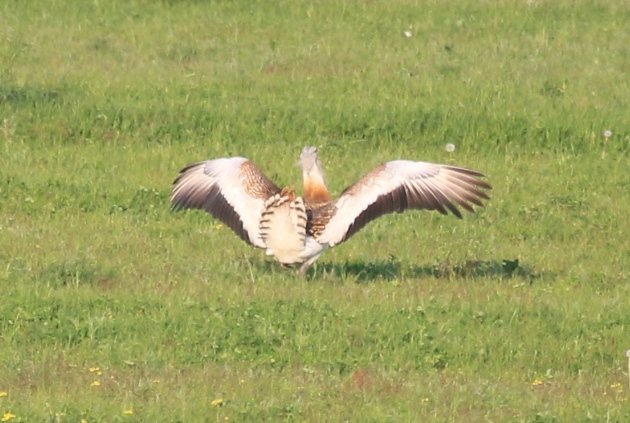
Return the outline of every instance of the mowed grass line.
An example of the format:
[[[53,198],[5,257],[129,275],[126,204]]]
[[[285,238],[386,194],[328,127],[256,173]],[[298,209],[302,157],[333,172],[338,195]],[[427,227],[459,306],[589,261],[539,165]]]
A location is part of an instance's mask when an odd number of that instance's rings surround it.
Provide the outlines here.
[[[0,418],[27,421],[337,421],[624,421],[630,419],[625,351],[629,347],[628,220],[628,84],[624,34],[630,11],[619,2],[454,2],[416,5],[403,2],[278,4],[173,2],[23,3],[9,1],[0,6],[3,24],[0,30],[0,288]],[[304,281],[245,245],[224,226],[201,212],[172,213],[169,209],[170,184],[180,168],[188,162],[226,155],[250,156],[278,183],[300,187],[300,170],[293,165],[303,145],[319,145],[331,188],[337,194],[370,168],[386,160],[405,158],[452,163],[485,171],[494,187],[488,207],[461,221],[424,212],[384,217],[339,247],[326,253]],[[447,141],[457,145],[452,155],[443,150]]]

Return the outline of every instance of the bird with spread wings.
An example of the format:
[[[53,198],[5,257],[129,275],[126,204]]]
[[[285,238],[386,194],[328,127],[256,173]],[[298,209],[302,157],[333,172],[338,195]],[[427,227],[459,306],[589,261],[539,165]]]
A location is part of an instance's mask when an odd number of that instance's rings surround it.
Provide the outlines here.
[[[194,163],[183,168],[173,184],[171,200],[173,209],[201,209],[210,213],[229,227],[247,243],[265,250],[283,265],[301,264],[299,272],[302,276],[325,250],[345,241],[371,221],[385,214],[413,209],[435,210],[442,214],[452,213],[459,218],[463,217],[458,206],[469,212],[474,212],[473,206],[483,207],[483,201],[489,199],[486,191],[491,189],[481,172],[454,166],[416,161],[401,160],[389,161],[375,168],[346,189],[334,200],[326,185],[322,167],[316,147],[305,147],[300,156],[304,189],[303,196],[298,196],[292,188],[279,188],[249,159],[242,157],[221,158]]]

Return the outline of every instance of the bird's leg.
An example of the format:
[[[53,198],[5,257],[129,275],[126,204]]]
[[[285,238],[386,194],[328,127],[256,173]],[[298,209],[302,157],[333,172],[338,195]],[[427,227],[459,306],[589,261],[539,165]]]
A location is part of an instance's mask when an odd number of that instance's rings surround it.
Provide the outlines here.
[[[298,271],[298,275],[301,277],[305,277],[306,273],[306,272],[310,266],[310,263],[306,262],[302,264]]]
[[[305,276],[308,269],[319,257],[319,253],[309,259],[303,263],[298,271],[298,275],[302,277],[304,277]]]
[[[298,271],[298,275],[301,277],[306,277],[306,273],[308,269],[311,265],[311,263],[306,262],[302,264]]]

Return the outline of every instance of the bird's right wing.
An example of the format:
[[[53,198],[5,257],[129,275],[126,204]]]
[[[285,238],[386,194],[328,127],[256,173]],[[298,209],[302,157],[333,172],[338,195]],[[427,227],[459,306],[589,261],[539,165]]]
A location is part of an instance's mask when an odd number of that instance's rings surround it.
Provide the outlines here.
[[[473,170],[446,165],[402,160],[388,162],[376,168],[344,191],[335,203],[312,211],[313,217],[313,230],[319,242],[333,246],[344,241],[377,217],[390,213],[413,209],[435,210],[445,215],[449,211],[461,219],[461,214],[458,205],[471,213],[474,205],[483,206],[483,201],[489,198],[485,191],[491,189],[490,185],[482,179],[484,175]]]
[[[205,210],[223,222],[245,241],[261,249],[266,247],[260,235],[260,221],[265,205],[265,200],[281,190],[266,177],[254,163],[244,157],[232,157],[210,160],[189,165],[180,171],[180,174],[174,182],[172,191],[171,202],[174,210],[193,208]]]

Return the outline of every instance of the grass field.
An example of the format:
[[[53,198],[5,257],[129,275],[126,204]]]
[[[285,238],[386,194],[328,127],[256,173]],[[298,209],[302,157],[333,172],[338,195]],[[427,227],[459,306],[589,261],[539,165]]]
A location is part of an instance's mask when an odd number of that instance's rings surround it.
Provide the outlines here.
[[[630,5],[621,1],[276,1],[3,1],[0,8],[0,421],[108,422],[113,421],[247,421],[630,422],[630,391],[626,350],[630,348],[630,31]],[[319,145],[332,191],[338,193],[377,163],[400,158],[452,163],[484,171],[494,187],[488,207],[462,220],[424,212],[382,217],[344,244],[324,254],[305,281],[245,244],[202,211],[170,212],[170,184],[185,163],[235,154],[250,157],[277,183],[300,186],[301,174],[295,163],[303,145]],[[446,142],[457,146],[454,153],[444,151]]]

